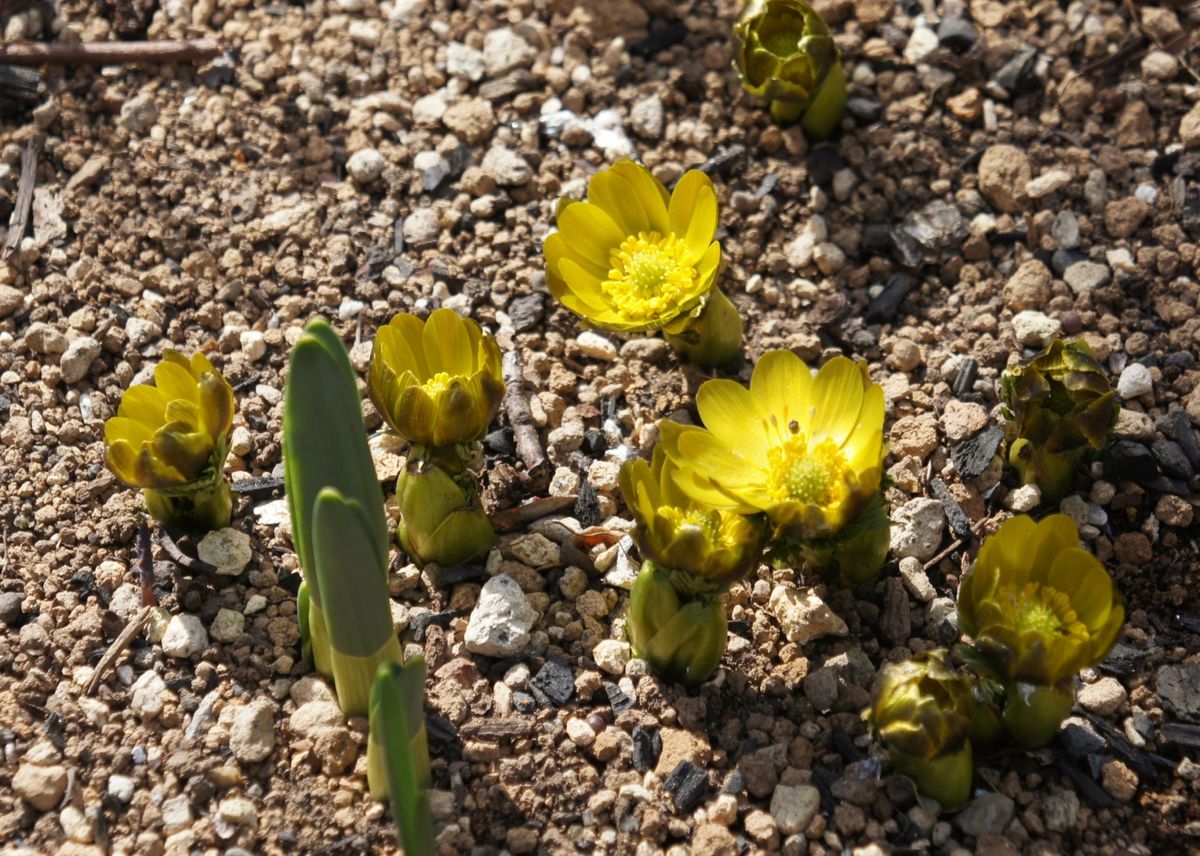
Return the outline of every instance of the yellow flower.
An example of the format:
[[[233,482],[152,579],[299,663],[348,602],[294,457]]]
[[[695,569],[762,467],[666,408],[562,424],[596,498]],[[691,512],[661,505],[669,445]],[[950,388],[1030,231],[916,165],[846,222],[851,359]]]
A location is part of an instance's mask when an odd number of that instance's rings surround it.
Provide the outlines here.
[[[1102,562],[1082,548],[1074,522],[1066,515],[1054,514],[1036,524],[1027,516],[1015,516],[984,542],[974,566],[961,583],[958,596],[959,623],[963,632],[972,638],[979,657],[1002,681],[1045,687],[1059,687],[1081,669],[1100,663],[1115,642],[1124,623],[1124,607]]]
[[[570,310],[597,327],[617,331],[645,331],[665,328],[678,334],[700,314],[712,288],[721,260],[720,245],[714,238],[718,223],[717,198],[709,177],[697,170],[687,171],[671,194],[647,169],[629,160],[623,160],[595,174],[588,183],[588,202],[561,205],[557,216],[558,231],[547,237],[544,244],[548,283],[551,293]]]
[[[751,570],[761,555],[764,534],[761,526],[742,515],[709,507],[691,500],[674,483],[675,468],[660,446],[655,449],[651,463],[638,459],[627,461],[620,471],[620,483],[623,495],[637,521],[634,536],[643,557],[676,574],[671,577],[686,590],[713,594],[724,590]]]
[[[497,412],[504,394],[499,347],[493,338],[483,332],[478,324],[448,309],[438,309],[424,322],[412,314],[400,313],[378,331],[370,365],[368,383],[370,399],[393,429],[412,443],[440,447],[473,442],[481,437]]]
[[[814,376],[802,360],[790,351],[767,352],[754,369],[749,389],[725,378],[705,382],[697,393],[697,406],[705,428],[663,422],[661,429],[663,448],[679,469],[675,481],[693,500],[746,515],[765,511],[778,537],[800,540],[831,538],[843,530],[879,495],[885,448],[882,433],[884,402],[882,389],[870,381],[864,364],[835,356]]]
[[[154,373],[155,385],[134,385],[124,393],[116,415],[105,423],[105,462],[114,475],[130,486],[159,489],[175,488],[214,474],[219,478],[225,461],[235,404],[233,390],[202,353],[195,353],[189,361],[175,350],[166,350]]]

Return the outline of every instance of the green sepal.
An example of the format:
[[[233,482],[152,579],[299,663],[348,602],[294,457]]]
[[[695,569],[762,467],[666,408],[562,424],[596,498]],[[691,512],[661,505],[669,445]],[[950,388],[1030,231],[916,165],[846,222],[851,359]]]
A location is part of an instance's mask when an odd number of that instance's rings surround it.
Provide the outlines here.
[[[718,286],[714,285],[709,293],[708,300],[698,316],[692,322],[679,332],[664,331],[665,339],[680,356],[702,367],[717,368],[727,365],[739,357],[742,351],[744,325],[738,310]]]
[[[313,565],[313,512],[317,494],[325,487],[334,487],[348,499],[358,502],[368,518],[368,538],[375,546],[377,554],[386,556],[389,534],[382,503],[382,495],[368,447],[356,378],[343,343],[325,319],[311,320],[292,352],[284,396],[283,423],[283,446],[286,492],[292,523],[294,544],[315,605],[323,605],[323,593]],[[386,561],[379,574],[386,575]]]
[[[967,741],[960,750],[932,759],[928,759],[896,753],[889,753],[889,758],[895,770],[911,779],[921,794],[938,802],[943,809],[952,811],[963,807],[969,801],[973,776],[973,752],[971,743]]]
[[[819,88],[815,97],[803,114],[802,127],[808,136],[815,139],[825,139],[835,131],[843,115],[847,98],[845,75],[841,62],[838,60],[833,63]],[[773,115],[776,102],[771,105]]]
[[[215,480],[210,476],[182,486],[165,490],[153,488],[143,488],[143,496],[149,515],[166,526],[193,533],[219,530],[229,525],[232,513],[232,497],[229,481],[219,472]]]
[[[397,660],[401,654],[391,618],[386,580],[386,555],[380,555],[373,540],[368,512],[357,502],[347,498],[334,488],[326,487],[317,494],[313,514],[313,559],[319,584],[325,596],[322,606],[329,635],[330,663],[340,706],[347,716],[364,715],[368,712],[369,692],[379,662]]]
[[[397,479],[396,496],[401,519],[396,533],[402,548],[415,563],[422,566],[431,562],[444,566],[463,564],[485,556],[495,543],[495,532],[489,520],[472,496],[475,492],[473,478],[469,472],[463,472],[456,479],[434,463],[417,456],[410,456],[408,463]],[[467,491],[459,482],[463,480],[469,481]]]
[[[1070,713],[1074,703],[1074,691],[1073,682],[1069,680],[1065,685],[1058,687],[1036,686],[1019,682],[1010,685],[1007,690],[1002,719],[1006,732],[1019,745],[1026,748],[1034,748],[1042,746],[1049,742]]]
[[[727,643],[727,621],[720,597],[682,596],[671,583],[670,573],[651,562],[645,562],[631,592],[627,631],[634,654],[646,660],[657,675],[690,688],[697,687],[709,678],[717,667]]]
[[[1045,502],[1056,503],[1071,492],[1075,472],[1089,447],[1083,446],[1059,452],[1050,452],[1045,447],[1024,438],[1019,438],[1012,443],[1009,454],[1009,463],[1017,472],[1023,485],[1037,485]]]
[[[859,514],[837,534],[829,538],[805,540],[784,537],[774,542],[768,554],[768,559],[778,567],[793,567],[817,574],[828,581],[851,587],[875,581],[884,567],[890,546],[890,532],[891,522],[887,515],[881,490]]]
[[[372,796],[377,799],[390,799],[399,840],[406,856],[432,856],[435,852],[435,834],[428,799],[428,789],[431,785],[430,763],[423,705],[426,668],[424,659],[418,655],[405,664],[387,663],[379,665],[370,694],[370,723],[368,743],[368,781]]]

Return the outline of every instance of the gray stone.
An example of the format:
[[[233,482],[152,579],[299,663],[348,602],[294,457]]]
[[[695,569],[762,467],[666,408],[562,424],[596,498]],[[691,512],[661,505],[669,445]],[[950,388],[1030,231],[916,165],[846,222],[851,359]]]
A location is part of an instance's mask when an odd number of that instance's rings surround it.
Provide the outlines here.
[[[369,184],[381,176],[386,166],[386,162],[382,154],[376,149],[368,147],[357,151],[351,155],[346,164],[347,171],[355,182],[359,184]]]
[[[1064,281],[1078,294],[1085,294],[1108,283],[1111,279],[1111,271],[1106,264],[1089,261],[1078,261],[1066,268],[1063,275]]]
[[[826,605],[816,593],[811,591],[803,592],[789,586],[777,585],[771,592],[768,603],[768,610],[778,621],[788,641],[803,645],[814,639],[829,635],[844,636],[848,633],[848,628],[844,621]]]
[[[977,837],[984,835],[1000,835],[1013,816],[1015,805],[1012,799],[1002,794],[990,792],[977,797],[955,818],[955,822],[965,834]]]
[[[630,111],[630,124],[637,135],[648,140],[657,140],[662,134],[664,126],[664,113],[662,99],[657,95],[653,95],[635,103]]]
[[[412,246],[422,246],[435,242],[441,230],[438,214],[431,208],[418,208],[405,218],[402,229],[405,243]]]
[[[808,785],[778,785],[775,789],[771,802],[770,811],[780,832],[786,835],[801,833],[807,828],[820,809],[821,796],[818,788]]]
[[[1156,688],[1161,699],[1183,719],[1200,722],[1200,662],[1193,661],[1175,665],[1162,666],[1156,674]]]
[[[101,354],[101,345],[97,340],[89,336],[80,336],[69,343],[60,360],[60,365],[63,383],[74,384],[86,377],[91,364]]]
[[[518,186],[526,184],[533,177],[533,172],[528,163],[518,154],[504,147],[493,147],[485,154],[481,164],[482,169],[494,179],[499,186]]]
[[[230,731],[229,746],[236,758],[240,761],[248,763],[257,763],[266,759],[271,753],[275,745],[274,734],[274,705],[264,699],[259,699],[242,708],[235,714]]]
[[[904,583],[912,595],[922,602],[929,602],[936,596],[936,592],[926,573],[920,560],[914,557],[905,557],[899,561],[899,572]]]
[[[1062,210],[1056,216],[1051,228],[1051,235],[1057,245],[1058,249],[1069,250],[1075,249],[1080,245],[1081,237],[1078,221],[1074,213],[1068,210]]]
[[[143,133],[153,125],[158,117],[159,111],[152,92],[143,92],[125,101],[121,107],[119,120],[122,127],[134,134]]]
[[[804,694],[818,712],[827,712],[832,708],[837,699],[838,691],[838,671],[831,667],[823,667],[807,675],[803,681]]]
[[[1118,393],[1123,400],[1129,400],[1150,393],[1153,388],[1153,379],[1150,371],[1144,364],[1134,362],[1126,366],[1118,379],[1117,388]]]
[[[220,576],[237,576],[242,572],[252,559],[251,541],[249,535],[238,529],[229,527],[207,533],[197,545],[197,554],[200,560],[214,566]]]
[[[535,48],[509,28],[490,30],[485,36],[483,51],[483,62],[487,74],[493,77],[501,75],[515,68],[531,64],[537,53]]]
[[[898,558],[913,557],[925,562],[934,556],[941,545],[946,523],[945,511],[941,502],[927,498],[915,498],[892,511],[893,523],[891,531],[891,549]]]
[[[1047,830],[1051,832],[1062,833],[1072,830],[1075,826],[1080,806],[1079,798],[1073,791],[1065,790],[1046,797],[1043,802],[1043,814]]]
[[[172,617],[161,642],[164,654],[176,658],[185,659],[202,650],[208,645],[207,632],[197,615],[181,614]]]

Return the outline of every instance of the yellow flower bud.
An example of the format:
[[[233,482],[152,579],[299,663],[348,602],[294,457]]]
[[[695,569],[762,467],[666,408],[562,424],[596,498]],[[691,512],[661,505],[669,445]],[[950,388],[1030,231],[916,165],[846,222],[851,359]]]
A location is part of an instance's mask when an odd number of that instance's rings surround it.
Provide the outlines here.
[[[406,313],[399,314],[377,332],[369,370],[368,385],[370,398],[389,425],[411,443],[441,447],[474,442],[482,437],[499,408],[504,392],[499,348],[493,337],[483,332],[476,322],[461,317],[450,308],[433,311],[426,322]]]

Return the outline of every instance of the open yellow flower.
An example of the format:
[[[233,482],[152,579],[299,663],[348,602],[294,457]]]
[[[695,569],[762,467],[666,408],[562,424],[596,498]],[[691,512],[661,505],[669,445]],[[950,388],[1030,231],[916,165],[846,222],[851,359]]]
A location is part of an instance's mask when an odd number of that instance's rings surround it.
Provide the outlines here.
[[[367,381],[370,399],[391,427],[410,442],[439,448],[473,442],[481,437],[496,414],[503,397],[500,350],[493,337],[483,332],[477,323],[445,308],[432,312],[426,322],[409,313],[400,313],[377,332]]]
[[[560,206],[557,218],[558,231],[548,236],[544,244],[549,289],[563,305],[597,327],[617,331],[648,331],[676,325],[672,332],[679,332],[702,308],[716,277],[721,258],[720,245],[714,238],[718,223],[716,195],[709,177],[698,170],[687,171],[671,194],[644,166],[623,159],[610,168],[597,172],[588,183],[588,201]]]
[[[1082,548],[1074,521],[1064,514],[1054,514],[1037,523],[1025,515],[1012,518],[984,542],[974,566],[961,583],[958,596],[958,611],[961,630],[973,638],[976,650],[1002,680],[1054,687],[1103,659],[1117,639],[1124,622],[1123,605],[1102,562]]]
[[[697,503],[680,490],[674,480],[675,467],[660,446],[655,449],[651,464],[639,458],[627,461],[619,472],[622,494],[638,522],[633,534],[643,557],[667,569],[678,586],[689,592],[713,594],[723,591],[751,570],[761,555],[764,531],[757,522],[742,515]]]
[[[1066,515],[1054,514],[1035,524],[1028,516],[1013,517],[983,543],[976,562],[960,584],[957,603],[960,629],[974,640],[965,651],[978,669],[997,678],[1004,684],[1005,695],[1002,721],[1010,737],[1022,746],[1037,746],[1048,742],[1073,707],[1075,673],[1102,661],[1117,639],[1124,624],[1124,607],[1102,562],[1082,548],[1074,521]]]
[[[697,395],[697,406],[705,428],[663,422],[661,427],[663,448],[679,469],[676,480],[682,490],[696,501],[744,514],[765,512],[779,537],[803,540],[835,537],[879,495],[885,449],[882,432],[884,405],[882,389],[870,381],[865,365],[837,356],[814,374],[793,352],[780,350],[766,353],[754,369],[749,389],[731,380],[719,379],[704,382]]]
[[[218,528],[228,523],[231,502],[223,474],[235,406],[233,390],[202,353],[193,354],[190,361],[177,351],[167,349],[154,372],[155,385],[136,385],[125,391],[116,415],[105,423],[105,464],[126,485],[143,488],[150,513],[162,522],[200,528]]]

